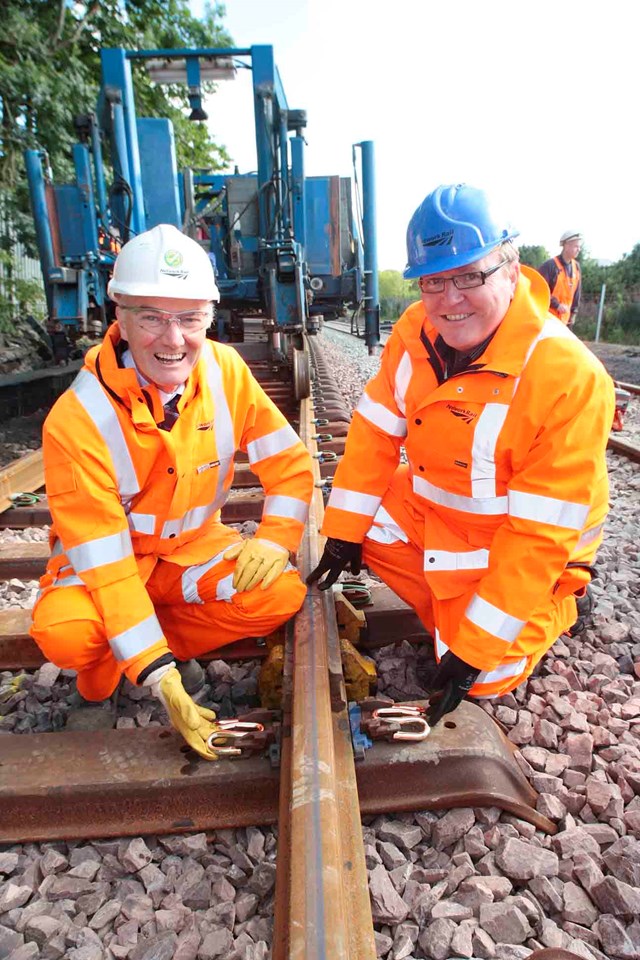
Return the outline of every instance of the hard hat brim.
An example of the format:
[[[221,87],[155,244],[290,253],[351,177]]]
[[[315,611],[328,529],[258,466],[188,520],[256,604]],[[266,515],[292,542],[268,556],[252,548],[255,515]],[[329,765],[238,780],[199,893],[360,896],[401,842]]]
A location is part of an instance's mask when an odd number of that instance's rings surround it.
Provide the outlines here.
[[[508,237],[501,238],[492,244],[463,253],[454,253],[438,258],[437,262],[433,261],[429,264],[417,264],[406,267],[403,273],[404,279],[416,279],[422,276],[431,276],[449,270],[469,265],[482,259],[495,249],[499,247],[504,243],[518,236],[519,232],[515,231],[510,233]]]

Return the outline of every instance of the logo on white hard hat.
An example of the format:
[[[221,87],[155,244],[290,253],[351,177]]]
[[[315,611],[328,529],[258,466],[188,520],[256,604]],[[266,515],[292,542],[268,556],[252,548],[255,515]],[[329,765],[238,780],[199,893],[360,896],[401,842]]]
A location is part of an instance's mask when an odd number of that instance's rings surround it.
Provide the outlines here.
[[[184,269],[180,269],[184,261],[183,255],[179,250],[169,249],[164,254],[164,261],[169,269],[162,267],[159,269],[161,274],[179,279],[187,279],[189,271]]]

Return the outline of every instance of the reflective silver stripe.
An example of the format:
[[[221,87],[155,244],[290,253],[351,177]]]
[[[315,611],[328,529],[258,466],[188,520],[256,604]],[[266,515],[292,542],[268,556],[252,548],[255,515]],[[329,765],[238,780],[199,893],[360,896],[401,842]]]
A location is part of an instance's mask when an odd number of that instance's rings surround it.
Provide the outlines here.
[[[213,352],[213,346],[208,342],[209,349],[204,353],[207,376],[207,380],[213,403],[212,415],[214,423],[214,431],[217,454],[217,458],[220,462],[216,491],[214,500],[215,508],[212,512],[221,508],[226,500],[225,486],[230,485],[233,468],[233,460],[237,447],[233,421],[223,386],[221,370]]]
[[[123,661],[132,658],[157,642],[162,640],[164,636],[162,629],[156,615],[154,613],[146,619],[125,631],[109,639],[110,648],[116,660]]]
[[[82,369],[71,386],[83,408],[93,422],[109,450],[116,476],[118,488],[121,499],[131,497],[140,492],[140,488],[132,459],[115,410],[95,375]]]
[[[182,576],[182,595],[186,603],[203,603],[204,601],[200,598],[197,586],[200,579],[211,569],[222,561],[225,553],[234,544],[229,544],[226,548],[209,560],[201,564],[191,566],[186,568]]]
[[[583,532],[573,552],[574,554],[595,541],[602,532],[604,528],[604,523],[602,523],[587,531]]]
[[[134,554],[133,552],[129,530],[124,530],[115,534],[95,539],[66,550],[67,555],[74,569],[77,573],[98,568],[124,559]]]
[[[488,684],[511,677],[516,677],[523,673],[527,665],[527,658],[525,657],[517,661],[507,662],[499,665],[491,671],[487,672],[481,672],[474,683],[474,689],[477,685]],[[437,627],[435,633],[435,638],[437,655],[440,660],[450,649],[441,638]],[[478,690],[477,695],[481,695]]]
[[[473,623],[487,632],[509,644],[515,641],[525,625],[526,621],[522,621],[512,616],[475,594],[471,600],[465,612],[466,617]]]
[[[494,498],[496,494],[496,474],[495,453],[497,441],[510,407],[506,404],[487,403],[477,421],[475,426],[472,450],[471,477],[471,489],[473,498]]]
[[[73,586],[81,586],[86,588],[85,584],[78,576],[72,575],[72,576],[60,579],[56,577],[51,585],[51,588],[57,588]]]
[[[408,543],[408,536],[395,521],[383,506],[381,505],[376,512],[373,523],[366,536],[370,540],[384,544],[390,544],[398,541]]]
[[[233,595],[237,593],[237,592],[233,586],[233,581],[234,573],[230,573],[219,581],[216,586],[216,601],[231,602]]]
[[[401,413],[406,414],[406,392],[412,376],[412,364],[409,352],[405,351],[396,370],[395,381],[394,399]]]
[[[166,521],[163,526],[161,533],[161,538],[172,538],[190,530],[197,529],[203,525],[209,517],[213,515],[226,502],[227,492],[223,491],[222,498],[220,502],[216,500],[206,505],[192,508],[181,517]]]
[[[465,512],[482,515],[499,515],[507,513],[507,497],[482,498],[478,499],[448,492],[432,484],[423,478],[413,475],[413,486],[414,492],[425,499],[443,506]]]
[[[328,506],[350,512],[372,517],[375,515],[377,510],[380,505],[382,498],[367,494],[340,488],[333,487],[328,504]]]
[[[266,458],[282,452],[297,444],[301,444],[300,439],[291,426],[287,424],[276,430],[252,441],[247,446],[247,451],[250,463],[255,464]]]
[[[263,518],[267,516],[276,516],[294,519],[304,523],[308,513],[308,504],[300,499],[284,495],[270,495],[265,498],[263,510]]]
[[[489,556],[489,551],[485,549],[479,549],[474,551],[456,552],[426,549],[424,553],[424,568],[426,572],[483,569],[488,568]]]
[[[130,530],[152,536],[155,531],[155,524],[157,519],[156,515],[136,513],[131,513],[127,515]]]
[[[391,436],[406,437],[407,433],[407,424],[406,419],[399,417],[382,404],[373,400],[364,392],[355,410],[369,422],[376,426]]]
[[[488,684],[512,677],[516,677],[523,673],[527,666],[528,661],[526,656],[517,661],[511,661],[501,664],[489,672],[481,672],[475,682],[477,684]]]
[[[560,500],[550,497],[514,490],[508,490],[509,515],[521,519],[544,523],[555,526],[578,530],[582,529],[587,520],[590,509],[589,505]]]

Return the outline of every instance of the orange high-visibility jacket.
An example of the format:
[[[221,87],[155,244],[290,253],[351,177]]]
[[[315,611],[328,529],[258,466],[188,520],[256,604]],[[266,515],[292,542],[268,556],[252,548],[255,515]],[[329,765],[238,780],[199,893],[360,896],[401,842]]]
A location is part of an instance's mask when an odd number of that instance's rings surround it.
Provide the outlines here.
[[[257,535],[293,551],[299,546],[313,489],[312,462],[300,439],[256,381],[240,355],[231,347],[205,340],[200,359],[187,382],[178,405],[179,416],[170,432],[157,428],[165,414],[155,386],[140,387],[135,370],[118,367],[115,350],[120,334],[114,323],[101,345],[89,351],[79,376],[55,404],[44,424],[43,443],[46,488],[53,521],[50,537],[52,555],[40,586],[84,584],[103,618],[112,653],[134,682],[144,667],[169,650],[144,584],[160,557],[186,567],[211,562],[235,540],[219,518],[233,478],[235,452],[244,450],[267,495]]]
[[[322,531],[326,536],[361,542],[374,521],[383,496],[398,465],[401,445],[405,447],[409,463],[411,506],[424,516],[424,576],[439,602],[469,593],[471,598],[450,645],[455,653],[480,670],[493,670],[535,612],[573,592],[590,579],[587,572],[566,565],[593,561],[609,503],[605,451],[614,411],[614,384],[599,361],[561,322],[548,314],[549,288],[537,273],[524,267],[510,308],[484,353],[469,368],[439,385],[420,337],[422,329],[433,344],[437,335],[420,302],[411,305],[397,323],[383,353],[379,373],[368,383],[352,420],[344,458],[337,469]]]
[[[571,322],[577,312],[579,306],[581,290],[581,272],[578,260],[572,259],[569,264],[571,268],[571,276],[569,276],[568,265],[558,256],[540,265],[539,271],[548,283],[551,291],[551,297],[550,312],[567,324]],[[558,304],[563,304],[568,308],[568,312],[562,314],[558,312]]]

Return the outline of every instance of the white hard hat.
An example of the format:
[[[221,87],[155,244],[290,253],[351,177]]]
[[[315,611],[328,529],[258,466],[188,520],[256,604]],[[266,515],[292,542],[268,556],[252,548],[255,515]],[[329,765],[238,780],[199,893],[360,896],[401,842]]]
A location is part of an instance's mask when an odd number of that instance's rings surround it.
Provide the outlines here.
[[[579,231],[573,230],[567,230],[562,234],[558,243],[562,244],[570,240],[582,240],[582,235]]]
[[[107,288],[108,295],[114,299],[117,294],[134,296],[161,297],[190,300],[219,301],[220,297],[212,264],[205,250],[195,241],[171,225],[161,224],[129,240],[122,249],[115,262],[113,273]]]

